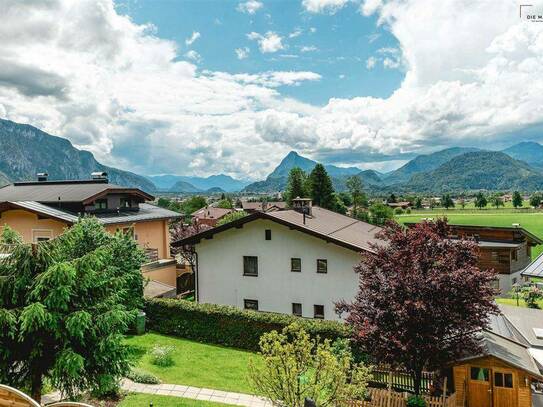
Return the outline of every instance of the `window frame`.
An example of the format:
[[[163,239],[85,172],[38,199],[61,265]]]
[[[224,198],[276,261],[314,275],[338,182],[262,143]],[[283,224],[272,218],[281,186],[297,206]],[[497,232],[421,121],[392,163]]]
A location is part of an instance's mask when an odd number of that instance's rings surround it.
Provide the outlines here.
[[[489,368],[485,367],[475,366],[470,366],[470,370],[469,375],[471,381],[474,381],[486,383],[490,383],[491,376],[491,372]],[[483,374],[485,377],[485,370],[486,372],[486,380],[474,379],[473,378],[473,371],[474,369],[478,369],[479,371],[483,370]]]
[[[304,316],[303,315],[303,308],[302,303],[292,303],[292,315],[300,317]],[[299,313],[296,312],[296,307],[299,307]]]
[[[258,272],[258,256],[243,256],[243,276],[258,277],[259,273]],[[248,263],[249,259],[255,259],[256,268],[256,272],[255,273],[251,273],[247,271],[248,269]]]
[[[265,229],[265,240],[267,241],[271,241],[272,239],[272,233],[271,229]]]
[[[328,266],[327,259],[317,259],[317,273],[320,274],[327,274],[328,272]],[[321,262],[324,262],[325,268],[324,266],[324,271],[320,266]]]
[[[259,301],[254,299],[244,299],[244,310],[260,311],[259,310]],[[248,306],[248,304],[252,304],[254,306]],[[255,305],[256,307],[256,308],[254,307]]]
[[[313,318],[316,319],[324,319],[325,315],[325,312],[324,305],[318,304],[314,304],[314,314]],[[317,313],[317,307],[321,307],[322,309],[322,313]]]
[[[131,208],[132,206],[132,202],[131,198],[127,197],[121,197],[119,201],[120,207],[121,208]],[[125,205],[122,204],[125,203]]]
[[[297,273],[301,273],[302,269],[302,263],[301,258],[291,258],[291,267],[290,271],[293,272]],[[299,261],[299,269],[295,269],[294,266],[294,261],[297,261],[295,260]]]
[[[98,199],[94,201],[94,204],[95,210],[107,210],[108,208],[108,200],[106,199]],[[101,207],[101,205],[99,205],[103,203],[105,203],[105,207]]]

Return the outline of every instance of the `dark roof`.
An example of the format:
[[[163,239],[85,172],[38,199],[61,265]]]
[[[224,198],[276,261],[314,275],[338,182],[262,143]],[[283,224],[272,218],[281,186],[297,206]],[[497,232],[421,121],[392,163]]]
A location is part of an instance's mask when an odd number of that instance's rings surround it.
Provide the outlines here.
[[[382,228],[315,206],[312,209],[312,216],[306,216],[305,225],[303,214],[292,210],[265,212],[258,211],[236,220],[172,243],[173,246],[181,246],[189,244],[197,244],[203,239],[209,238],[218,233],[258,219],[266,219],[322,239],[335,244],[358,252],[363,251],[373,251],[369,244],[382,242],[374,237]]]
[[[543,379],[538,364],[529,352],[529,347],[511,339],[502,336],[490,331],[484,330],[478,335],[481,342],[481,352],[466,357],[460,360],[463,361],[472,360],[487,356],[492,356],[501,360],[509,365],[525,371],[536,378]]]
[[[167,219],[172,219],[181,218],[180,214],[151,204],[141,203],[138,211],[135,211],[98,213],[93,215],[103,224],[117,224]],[[26,210],[42,216],[62,221],[68,224],[72,224],[78,221],[79,216],[76,214],[33,201],[19,201],[17,202],[5,202],[1,204],[10,208]]]
[[[535,260],[528,265],[525,269],[521,271],[521,275],[523,276],[532,277],[543,277],[543,253],[541,253]]]
[[[127,188],[113,184],[107,183],[101,180],[84,180],[80,181],[55,181],[33,182],[22,182],[8,185],[0,188],[0,202],[27,201],[32,201],[45,203],[58,202],[79,202],[86,204],[109,193],[125,193],[138,195],[144,200],[154,200],[154,197],[136,188]]]
[[[226,215],[234,211],[233,209],[213,207],[204,207],[192,213],[191,215],[199,219],[220,219]]]
[[[522,227],[510,226],[491,226],[479,225],[459,224],[455,224],[449,223],[448,226],[455,228],[471,229],[490,230],[498,230],[513,231],[517,231],[523,234],[527,239],[532,241],[538,244],[542,244],[543,240],[534,234],[530,232]],[[413,226],[417,224],[417,222],[406,222],[405,225],[409,227]]]

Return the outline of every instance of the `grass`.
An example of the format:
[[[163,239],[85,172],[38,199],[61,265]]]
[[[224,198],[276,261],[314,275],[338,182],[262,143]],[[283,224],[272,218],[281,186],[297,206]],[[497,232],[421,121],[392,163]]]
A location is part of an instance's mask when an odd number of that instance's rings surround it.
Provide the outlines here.
[[[457,224],[477,225],[486,226],[510,226],[514,223],[518,223],[524,228],[539,237],[543,237],[543,212],[522,212],[522,210],[504,209],[493,209],[473,210],[467,209],[463,210],[459,209],[453,210],[440,209],[418,210],[406,215],[397,215],[396,218],[400,223],[413,222],[419,222],[424,218],[433,218],[446,216],[450,223]],[[533,248],[532,253],[532,258],[537,257],[543,250],[543,244]]]
[[[200,343],[184,339],[166,336],[154,333],[148,333],[141,336],[134,336],[127,338],[127,343],[132,347],[136,366],[157,376],[163,383],[174,384],[180,384],[229,391],[245,393],[255,393],[248,380],[248,367],[250,359],[260,364],[260,356],[251,352],[219,346]],[[169,367],[162,367],[151,364],[150,350],[156,345],[169,346],[175,348],[172,353],[174,365]]]
[[[119,407],[148,407],[152,404],[153,407],[218,407],[227,406],[226,404],[182,398],[177,397],[160,395],[140,394],[133,393],[126,396],[118,406]]]
[[[496,302],[499,304],[511,305],[512,306],[517,306],[517,302],[516,298],[496,298]],[[527,307],[526,303],[525,302],[522,298],[519,298],[518,306],[521,307]],[[543,299],[537,301],[538,305],[539,305],[540,309],[543,309]]]

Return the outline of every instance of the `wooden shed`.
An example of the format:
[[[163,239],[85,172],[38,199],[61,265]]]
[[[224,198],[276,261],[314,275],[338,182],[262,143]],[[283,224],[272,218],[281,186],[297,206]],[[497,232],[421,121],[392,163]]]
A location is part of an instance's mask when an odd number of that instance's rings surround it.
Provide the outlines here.
[[[528,346],[489,331],[482,331],[482,349],[481,353],[464,358],[453,366],[453,380],[457,398],[457,406],[470,407],[532,407],[532,381],[541,381],[543,377],[540,372],[538,365],[530,353]]]

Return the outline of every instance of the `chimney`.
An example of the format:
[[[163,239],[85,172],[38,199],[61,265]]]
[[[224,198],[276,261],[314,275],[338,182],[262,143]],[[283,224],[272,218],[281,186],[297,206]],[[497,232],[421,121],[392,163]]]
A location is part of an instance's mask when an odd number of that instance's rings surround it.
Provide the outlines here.
[[[262,204],[262,211],[265,212],[267,211],[268,205],[267,201],[263,201]]]
[[[292,204],[293,210],[294,210],[305,215],[310,216],[312,215],[312,200],[308,198],[303,198],[297,197],[292,200]]]
[[[40,172],[38,173],[37,174],[37,179],[39,182],[43,182],[47,181],[48,177],[48,173],[46,172]]]
[[[107,172],[98,171],[96,172],[92,172],[91,175],[91,179],[94,180],[101,180],[107,182],[108,178],[108,176]]]

